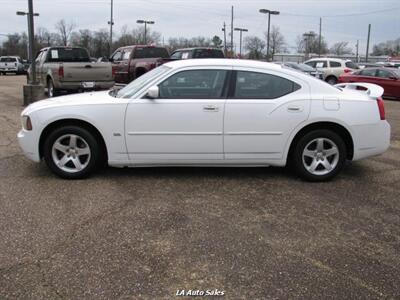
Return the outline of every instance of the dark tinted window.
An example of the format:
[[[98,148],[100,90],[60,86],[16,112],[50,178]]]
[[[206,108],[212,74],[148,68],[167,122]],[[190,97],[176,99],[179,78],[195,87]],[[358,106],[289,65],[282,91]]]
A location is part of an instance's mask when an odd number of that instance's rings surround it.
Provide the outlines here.
[[[16,58],[10,57],[2,57],[0,61],[3,62],[16,62],[17,60]]]
[[[224,55],[222,51],[218,49],[195,49],[193,52],[193,58],[224,58]]]
[[[90,62],[90,59],[88,53],[85,49],[81,48],[51,48],[49,51],[48,57],[48,61],[53,62]]]
[[[178,52],[174,52],[171,56],[171,59],[181,59],[182,57],[182,52],[180,51],[176,51]]]
[[[376,76],[378,77],[385,78],[389,79],[391,77],[395,77],[394,74],[386,70],[380,69],[377,70],[377,74]]]
[[[358,65],[350,61],[348,61],[345,63],[346,67],[353,69],[359,69]]]
[[[334,68],[337,67],[341,67],[342,66],[340,62],[330,61],[330,67]]]
[[[235,89],[234,98],[249,99],[271,99],[278,98],[285,95],[300,89],[299,85],[287,79],[277,76],[269,74],[252,72],[238,71],[237,73]]]
[[[143,47],[138,47],[135,49],[134,58],[169,58],[169,55],[166,49],[164,48],[149,47],[141,48]]]
[[[375,76],[376,70],[377,69],[364,69],[360,71],[359,75],[364,76]]]
[[[214,99],[222,97],[224,84],[227,71],[223,70],[190,70],[186,71],[183,71],[173,75],[159,85],[160,93],[160,98],[169,99]]]

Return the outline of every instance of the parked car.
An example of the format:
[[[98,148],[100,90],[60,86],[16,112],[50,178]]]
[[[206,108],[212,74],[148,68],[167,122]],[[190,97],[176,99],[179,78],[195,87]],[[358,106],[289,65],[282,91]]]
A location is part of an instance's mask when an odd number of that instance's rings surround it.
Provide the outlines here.
[[[47,88],[48,96],[51,97],[58,95],[60,91],[78,91],[91,90],[110,89],[114,84],[113,72],[111,64],[97,63],[91,62],[89,54],[86,49],[78,47],[47,47],[40,50],[36,57],[36,79]],[[31,67],[28,70],[28,77],[32,76],[31,71]]]
[[[400,70],[393,68],[364,68],[364,69],[350,73],[342,74],[339,78],[339,83],[358,82],[363,82],[376,84],[382,87],[384,90],[383,96],[389,98],[400,99]]]
[[[171,55],[171,59],[177,60],[182,59],[189,59],[210,58],[223,58],[225,57],[224,53],[221,48],[203,47],[198,47],[194,48],[188,48],[175,50]]]
[[[359,62],[361,63],[357,63],[358,68],[360,69],[374,67],[378,67],[381,65],[374,63],[367,63]]]
[[[24,74],[25,72],[23,61],[19,56],[1,56],[0,59],[0,74],[4,75],[7,73]]]
[[[347,160],[356,160],[383,153],[390,145],[390,126],[385,119],[384,104],[380,97],[383,91],[381,87],[367,83],[345,84],[338,88],[312,77],[293,70],[269,63],[245,60],[205,59],[201,60],[183,60],[167,63],[145,74],[120,90],[64,96],[51,100],[43,100],[29,105],[21,114],[23,127],[18,136],[19,142],[26,156],[37,163],[43,158],[54,174],[71,179],[86,177],[106,161],[111,166],[121,167],[130,166],[279,166],[292,165],[303,178],[313,181],[329,180],[339,173]],[[368,93],[354,89],[359,85],[368,88]]]
[[[345,60],[333,58],[312,58],[304,63],[316,69],[319,71],[323,72],[323,79],[327,82],[332,85],[337,83],[339,77],[342,73],[351,72],[359,68],[358,66],[350,60]]]
[[[315,77],[319,79],[323,79],[323,73],[314,68],[310,67],[310,66],[303,63],[287,62],[274,62],[274,63],[297,70],[304,73]]]
[[[139,77],[158,66],[169,60],[169,53],[165,47],[159,47],[148,45],[134,45],[119,48],[111,55],[110,60],[112,63],[115,70],[115,82],[122,84],[126,84]]]

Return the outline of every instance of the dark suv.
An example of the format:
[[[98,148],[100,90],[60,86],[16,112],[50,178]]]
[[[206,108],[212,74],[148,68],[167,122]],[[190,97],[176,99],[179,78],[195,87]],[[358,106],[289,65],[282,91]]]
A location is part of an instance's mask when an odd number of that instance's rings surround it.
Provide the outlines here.
[[[190,59],[211,58],[224,58],[225,56],[222,50],[218,48],[200,47],[196,47],[198,48],[188,48],[175,50],[172,54],[170,58],[174,60],[186,59]]]

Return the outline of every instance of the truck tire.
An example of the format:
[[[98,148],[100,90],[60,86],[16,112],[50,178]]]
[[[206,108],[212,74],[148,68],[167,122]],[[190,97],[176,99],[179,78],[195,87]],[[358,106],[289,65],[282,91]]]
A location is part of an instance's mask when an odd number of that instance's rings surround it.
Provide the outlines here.
[[[51,78],[49,78],[47,82],[47,93],[49,98],[56,97],[58,95],[58,91],[54,88],[54,86],[53,82]]]

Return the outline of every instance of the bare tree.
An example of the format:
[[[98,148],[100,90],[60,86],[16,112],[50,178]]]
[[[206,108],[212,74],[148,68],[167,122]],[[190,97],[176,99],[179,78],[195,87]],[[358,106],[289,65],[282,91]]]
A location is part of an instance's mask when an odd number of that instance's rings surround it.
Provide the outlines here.
[[[251,59],[255,59],[260,60],[263,56],[263,51],[265,47],[265,42],[263,41],[259,38],[255,36],[247,36],[244,40],[244,47],[248,52],[248,57]]]
[[[385,42],[380,43],[373,46],[373,50],[372,54],[375,55],[383,55],[396,56],[400,55],[400,38],[398,38],[394,40],[389,40]]]
[[[73,30],[76,26],[73,22],[71,22],[67,23],[64,19],[62,19],[56,23],[55,27],[58,31],[61,37],[63,45],[66,46],[67,46],[70,38],[70,36]]]
[[[352,53],[352,49],[349,47],[348,46],[348,42],[341,41],[343,42],[338,42],[334,44],[333,45],[330,49],[330,51],[332,54],[339,55],[350,54]]]
[[[279,27],[273,26],[272,25],[272,29],[270,33],[270,53],[271,59],[272,61],[275,54],[276,53],[281,52],[285,52],[286,50],[285,46],[286,44],[284,37],[281,33]],[[267,37],[267,33],[265,33],[266,39]]]

